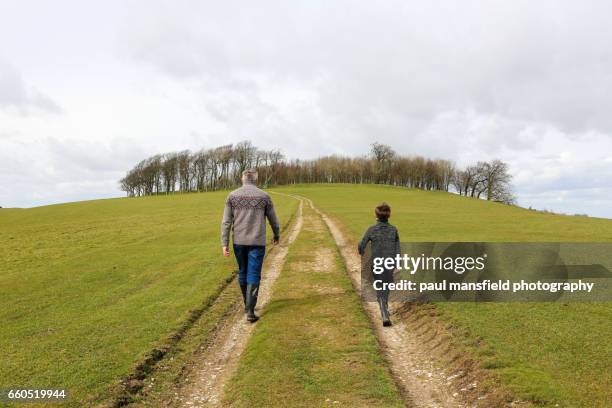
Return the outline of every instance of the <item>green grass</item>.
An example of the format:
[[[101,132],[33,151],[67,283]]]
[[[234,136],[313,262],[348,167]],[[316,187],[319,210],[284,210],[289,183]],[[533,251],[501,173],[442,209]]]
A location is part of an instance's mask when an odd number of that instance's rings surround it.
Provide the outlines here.
[[[332,238],[319,217],[308,207],[304,205],[304,227],[298,238],[290,248],[283,270],[274,287],[273,297],[246,348],[240,362],[236,377],[229,382],[225,402],[227,406],[242,407],[307,407],[331,405],[336,401],[342,406],[361,407],[403,407],[400,397],[378,349],[376,340],[344,269]],[[324,265],[321,258],[328,259]]]
[[[460,242],[485,241],[508,242],[612,242],[612,220],[582,217],[554,215],[486,201],[462,197],[443,192],[418,190],[387,186],[334,184],[336,185],[317,184],[301,186],[296,188],[288,187],[279,191],[294,191],[312,198],[327,211],[342,221],[353,238],[361,237],[367,226],[375,222],[374,207],[382,201],[386,201],[392,206],[392,217],[389,221],[399,227],[402,241],[425,242]]]
[[[197,308],[230,276],[235,267],[233,259],[221,257],[219,232],[225,192],[91,201],[25,209],[0,210],[0,257],[2,264],[0,275],[0,351],[0,388],[19,387],[65,387],[71,392],[71,406],[83,406],[83,401],[94,401],[104,397],[110,386],[129,372],[145,353],[161,343],[186,320],[189,310]],[[295,199],[274,196],[281,222],[285,222],[296,208]]]
[[[99,401],[119,378],[129,373],[145,353],[166,340],[187,318],[189,309],[198,308],[234,270],[234,260],[219,256],[219,225],[225,192],[126,199],[102,200],[26,209],[0,209],[0,351],[0,387],[66,387],[72,393],[70,406],[83,406],[85,401]],[[612,324],[612,304],[477,304],[437,304],[443,318],[453,322],[465,336],[459,340],[518,395],[550,405],[595,407],[612,406]],[[334,317],[335,309],[350,314],[359,310],[346,279],[337,276],[329,282],[345,290],[339,300],[304,296],[292,283],[298,271],[289,267],[278,280],[279,303],[273,303],[253,338],[255,350],[266,347],[289,354],[269,354],[279,371],[291,374],[282,378],[271,368],[265,368],[249,350],[244,357],[241,384],[249,384],[243,398],[261,398],[259,372],[269,375],[280,401],[319,402],[318,393],[346,402],[381,401],[397,404],[393,388],[384,371],[365,318],[353,327],[343,315]],[[403,241],[612,241],[612,220],[552,215],[435,192],[380,186],[313,185],[283,188],[278,191],[294,191],[312,198],[319,207],[340,221],[355,240],[373,220],[373,207],[384,199],[394,208],[391,222],[398,226]],[[328,237],[324,242],[298,241],[288,260],[294,265],[307,257],[308,248],[331,245]],[[273,196],[283,223],[296,208],[295,199]],[[343,337],[328,338],[316,334],[321,327],[355,334],[349,345]],[[314,273],[304,277],[309,285],[323,284],[329,277]],[[307,327],[302,316],[319,312],[315,326]],[[346,361],[357,360],[355,377],[346,375]],[[333,352],[318,346],[332,341],[342,345]],[[367,387],[378,382],[383,385],[381,391]],[[301,346],[308,352],[302,357],[298,351]]]
[[[190,366],[201,355],[202,345],[207,344],[213,340],[220,319],[227,318],[227,314],[232,313],[236,304],[242,300],[238,285],[234,282],[224,289],[217,299],[188,330],[178,343],[157,364],[154,370],[144,381],[144,385],[141,391],[131,398],[132,403],[129,407],[149,407],[154,408],[167,406],[176,401],[177,384],[185,378],[185,368]]]
[[[441,303],[437,305],[442,317],[456,325],[466,337],[459,340],[520,397],[535,401],[542,405],[569,407],[612,407],[612,303],[520,303],[502,304]],[[367,227],[374,222],[373,209],[380,201],[387,201],[392,207],[391,222],[399,228],[402,241],[424,242],[481,241],[516,242],[545,241],[588,242],[612,242],[612,220],[547,214],[499,204],[461,197],[441,192],[428,192],[388,186],[310,185],[282,189],[312,198],[317,206],[341,222],[353,240],[359,239]]]

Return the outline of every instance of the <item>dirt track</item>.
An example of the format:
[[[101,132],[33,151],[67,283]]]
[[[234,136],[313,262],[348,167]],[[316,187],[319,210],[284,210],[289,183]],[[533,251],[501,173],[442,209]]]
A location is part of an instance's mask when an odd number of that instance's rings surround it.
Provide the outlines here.
[[[198,357],[182,380],[182,384],[171,406],[192,407],[200,407],[221,406],[225,385],[235,372],[241,355],[256,325],[246,322],[242,303],[238,302],[235,308],[218,328],[213,339],[207,348],[198,353]],[[282,270],[289,247],[297,237],[302,227],[302,209],[303,201],[300,200],[296,218],[285,234],[286,238],[269,253],[264,262],[262,280],[260,286],[259,297],[256,311],[261,314],[271,298],[273,285]]]
[[[382,328],[378,306],[373,302],[364,302],[363,305],[392,373],[404,399],[406,406],[415,407],[467,407],[460,401],[452,384],[452,376],[437,365],[435,360],[421,345],[416,335],[401,320],[396,319],[392,327]],[[237,368],[240,357],[256,325],[248,324],[245,319],[241,301],[237,305],[216,331],[213,339],[205,349],[201,350],[182,378],[176,396],[169,406],[192,407],[222,406],[224,385],[231,379]],[[282,270],[289,247],[297,237],[302,227],[302,208],[304,201],[318,214],[328,227],[340,251],[355,289],[359,292],[361,288],[360,276],[361,262],[358,254],[335,222],[315,207],[311,200],[301,197],[297,216],[286,235],[286,239],[267,256],[264,266],[264,275],[262,280],[258,308],[259,314],[264,310],[271,297],[273,284]]]
[[[374,302],[364,302],[364,308],[371,322],[384,354],[390,364],[390,368],[404,398],[407,406],[422,407],[466,407],[463,403],[456,398],[457,394],[450,385],[452,376],[437,366],[433,358],[424,351],[414,333],[408,329],[402,321],[396,319],[392,327],[382,327],[378,305]],[[337,224],[314,206],[311,200],[305,199],[308,203],[322,218],[328,227],[340,251],[353,284],[356,291],[361,292],[361,261],[356,249],[349,242]]]

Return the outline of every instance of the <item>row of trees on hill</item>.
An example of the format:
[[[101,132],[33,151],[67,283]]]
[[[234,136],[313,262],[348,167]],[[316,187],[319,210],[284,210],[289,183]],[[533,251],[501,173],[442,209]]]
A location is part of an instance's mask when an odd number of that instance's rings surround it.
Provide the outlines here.
[[[242,142],[235,145],[226,145],[211,149],[206,149],[193,153],[188,150],[155,155],[141,161],[120,180],[120,188],[130,196],[138,196],[165,193],[197,191],[212,191],[231,187],[237,184],[243,171],[249,168],[255,168],[259,170],[261,180],[267,185],[275,183],[272,179],[276,169],[283,160],[283,155],[278,151],[266,151],[255,148],[250,142]]]
[[[304,183],[365,183],[386,184],[432,190],[455,191],[462,195],[509,203],[514,201],[510,187],[511,176],[507,164],[498,160],[478,163],[460,170],[449,160],[429,159],[418,156],[409,157],[397,154],[391,147],[378,143],[373,144],[369,155],[360,157],[328,156],[310,160],[287,160],[279,150],[260,150],[247,140],[233,145],[226,145],[196,152],[184,151],[156,155],[141,161],[120,180],[120,188],[130,196],[138,196],[178,192],[207,191],[229,188],[239,184],[241,174],[245,169],[254,168],[258,170],[260,183],[264,186]]]

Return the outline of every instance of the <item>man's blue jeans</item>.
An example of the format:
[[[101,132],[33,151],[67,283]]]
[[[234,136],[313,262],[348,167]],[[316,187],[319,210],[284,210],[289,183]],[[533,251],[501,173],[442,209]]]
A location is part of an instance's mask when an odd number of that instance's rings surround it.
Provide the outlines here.
[[[261,272],[265,251],[265,246],[243,245],[234,244],[233,247],[239,270],[238,279],[241,284],[259,284],[261,277]]]

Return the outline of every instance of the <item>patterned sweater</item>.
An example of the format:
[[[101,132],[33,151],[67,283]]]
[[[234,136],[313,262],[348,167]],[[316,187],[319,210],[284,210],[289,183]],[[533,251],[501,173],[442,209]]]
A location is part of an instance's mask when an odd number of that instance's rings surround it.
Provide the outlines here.
[[[368,242],[371,242],[371,252],[372,258],[377,257],[394,257],[398,254],[401,254],[399,234],[397,228],[385,221],[378,220],[376,224],[368,228],[361,241],[358,245],[358,250],[361,255],[363,255],[367,246]]]
[[[230,230],[233,230],[233,243],[240,245],[256,245],[265,246],[266,242],[266,228],[265,219],[267,218],[272,228],[275,240],[279,238],[280,230],[279,222],[271,199],[269,195],[252,184],[245,184],[243,186],[231,192],[226,199],[222,223],[221,224],[221,240],[223,246],[229,246],[229,240]]]

